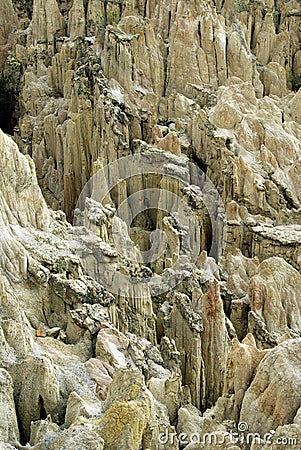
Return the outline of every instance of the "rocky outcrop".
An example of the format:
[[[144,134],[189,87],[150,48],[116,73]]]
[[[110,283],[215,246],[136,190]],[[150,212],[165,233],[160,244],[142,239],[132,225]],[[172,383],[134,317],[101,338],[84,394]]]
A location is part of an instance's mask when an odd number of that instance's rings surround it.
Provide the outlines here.
[[[13,393],[13,384],[12,379],[7,370],[1,369],[1,379],[0,377],[1,385],[1,419],[0,438],[2,442],[10,442],[13,444],[17,444],[19,440],[19,432],[17,419],[14,402]]]
[[[240,157],[234,162],[239,174],[249,170],[247,166],[242,171],[240,165],[247,162],[245,152],[239,152],[241,142],[249,153],[254,154],[254,150],[273,153],[285,140],[292,154],[296,141],[296,128],[291,130],[289,109],[283,132],[280,126],[275,133],[283,107],[277,100],[261,99],[264,86],[267,94],[286,95],[286,82],[290,80],[293,56],[297,51],[296,41],[289,43],[287,30],[292,27],[299,36],[296,25],[298,5],[288,13],[286,3],[273,11],[273,4],[252,5],[247,2],[225,3],[221,12],[219,5],[201,3],[196,6],[164,2],[156,7],[148,2],[138,8],[130,2],[118,8],[109,2],[106,10],[96,8],[94,2],[88,2],[86,9],[81,2],[75,2],[70,10],[59,9],[57,2],[47,4],[43,1],[34,3],[31,36],[34,42],[39,42],[40,51],[29,46],[31,35],[25,45],[32,54],[33,64],[26,64],[26,75],[21,97],[26,113],[20,123],[19,144],[32,154],[36,163],[39,181],[50,204],[63,207],[69,217],[82,187],[93,172],[93,163],[99,159],[104,162],[114,160],[115,147],[128,152],[136,138],[151,141],[151,129],[162,121],[176,123],[176,127],[163,145],[168,150],[185,143],[177,131],[181,131],[203,163],[209,164],[209,176],[215,171],[213,163],[225,168],[225,163],[214,158],[216,147],[214,135],[219,136],[221,132],[208,134],[206,125],[200,126],[197,117],[205,113],[198,107],[218,103],[209,116],[213,125],[225,130],[222,134],[233,142],[234,154],[220,143],[227,158]],[[259,194],[261,169],[247,175],[256,179],[250,180],[251,192],[245,193],[243,186],[237,187],[245,202],[250,195],[255,197],[248,201],[250,212],[277,209],[276,191],[291,191],[291,181],[286,182],[276,173],[272,180],[267,175],[268,190]],[[271,121],[262,126],[256,117],[270,114]],[[33,135],[30,129],[34,117],[38,131]],[[248,23],[246,12],[249,7],[254,28]],[[278,17],[281,27],[276,30],[273,17]],[[270,193],[273,198],[264,206],[264,197]],[[44,46],[51,55],[46,61],[43,56]],[[221,86],[216,99],[212,87]],[[266,47],[262,47],[263,36],[269,36]],[[296,100],[289,93],[293,112]],[[103,153],[108,145],[110,150],[106,158]],[[289,63],[283,72],[285,57]],[[77,43],[71,46],[69,37]],[[207,151],[202,148],[207,140]],[[105,108],[106,114],[97,114]],[[232,24],[235,15],[239,20]],[[19,43],[18,52],[23,52]],[[26,134],[27,143],[22,142]],[[261,206],[257,203],[262,196]]]
[[[257,367],[261,360],[266,354],[267,350],[261,351],[257,349],[254,337],[249,333],[241,343],[235,338],[232,342],[231,350],[228,356],[226,376],[225,377],[224,396],[228,396],[233,400],[230,396],[234,396],[233,415],[234,421],[239,422],[240,411],[243,399],[246,391],[250,385],[255,375]]]
[[[202,294],[201,289],[195,289],[192,300],[185,294],[171,296],[171,304],[163,304],[160,313],[165,328],[164,333],[174,341],[177,348],[180,352],[181,368],[184,383],[190,386],[192,402],[198,407],[203,409],[213,404],[221,394],[223,389],[223,372],[225,368],[227,355],[229,351],[229,338],[226,320],[223,310],[217,281],[213,281],[206,293]]]
[[[83,275],[79,259],[74,254],[74,237],[70,226],[65,221],[62,213],[55,215],[46,206],[37,183],[31,159],[22,155],[12,140],[1,133],[1,152],[6,163],[5,170],[1,170],[2,186],[1,228],[3,235],[3,256],[1,262],[1,360],[3,376],[3,423],[2,441],[16,445],[30,441],[33,448],[46,448],[50,439],[54,448],[66,448],[75,437],[77,445],[87,449],[98,438],[95,448],[102,448],[102,440],[98,434],[100,425],[87,424],[84,430],[76,423],[82,416],[88,420],[97,419],[105,414],[101,399],[105,399],[115,370],[130,363],[135,370],[134,380],[138,375],[143,381],[142,368],[151,377],[155,375],[167,381],[171,373],[163,368],[163,360],[159,352],[146,340],[137,343],[117,330],[109,320],[115,298],[93,279]],[[152,420],[151,409],[152,402],[150,393],[146,400],[146,406],[149,412],[149,421],[145,420],[132,445],[141,440],[147,425]],[[62,423],[64,417],[68,428],[63,432],[56,423],[44,423],[46,416],[57,423]],[[159,409],[163,408],[166,427],[170,426],[167,408],[157,402]],[[92,344],[93,336],[97,336],[94,350]],[[132,412],[136,422],[135,407]],[[125,438],[121,429],[121,439]]]
[[[268,332],[281,335],[290,330],[294,333],[300,335],[300,307],[298,294],[299,290],[300,274],[280,257],[273,257],[262,262],[258,268],[257,273],[250,279],[250,298],[252,311],[264,321]],[[266,303],[268,301],[268,309]]]
[[[6,188],[1,190],[2,220],[15,225],[18,223],[22,226],[31,225],[40,229],[47,227],[48,220],[48,213],[46,204],[37,185],[35,170],[32,160],[20,154],[18,148],[14,142],[1,132],[0,137],[1,158],[5,166],[5,171],[1,171],[1,185]]]
[[[249,426],[250,432],[258,432],[262,435],[270,430],[275,430],[278,426],[293,423],[295,417],[300,407],[300,398],[295,394],[299,391],[300,377],[300,360],[298,351],[296,351],[300,345],[300,339],[295,339],[284,343],[269,352],[259,365],[256,375],[243,400],[240,417],[241,421],[246,422]]]
[[[50,448],[53,450],[62,449],[66,449],[72,446],[86,450],[90,449],[97,450],[103,450],[103,441],[99,434],[98,427],[92,424],[86,424],[82,423],[77,425],[74,425],[63,431],[55,424],[50,422],[47,420],[43,420],[38,423],[32,423],[32,441],[37,443],[31,448],[36,449],[43,449]]]
[[[0,10],[1,14],[0,25],[0,68],[2,72],[8,53],[13,47],[13,32],[16,31],[19,25],[17,15],[14,9],[13,4],[11,0],[6,2],[2,1],[0,4]]]
[[[253,442],[251,446],[251,450],[257,450],[261,449],[265,450],[267,448],[283,450],[289,445],[292,450],[297,449],[299,444],[300,428],[295,425],[285,425],[277,428],[275,434],[270,438],[268,443],[258,442]]]

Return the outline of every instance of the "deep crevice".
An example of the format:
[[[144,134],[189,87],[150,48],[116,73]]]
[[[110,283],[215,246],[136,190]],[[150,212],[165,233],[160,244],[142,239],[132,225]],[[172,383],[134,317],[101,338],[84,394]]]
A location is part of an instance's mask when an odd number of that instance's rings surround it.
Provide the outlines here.
[[[15,408],[17,420],[19,432],[20,439],[20,443],[22,446],[27,444],[27,440],[24,433],[21,420],[17,406],[15,401]]]
[[[47,413],[44,406],[44,401],[41,395],[39,395],[39,410],[40,420],[45,420],[47,417]]]
[[[14,134],[14,128],[17,124],[17,120],[15,112],[16,98],[14,90],[10,87],[8,78],[1,77],[0,80],[0,128],[6,133],[12,135]]]

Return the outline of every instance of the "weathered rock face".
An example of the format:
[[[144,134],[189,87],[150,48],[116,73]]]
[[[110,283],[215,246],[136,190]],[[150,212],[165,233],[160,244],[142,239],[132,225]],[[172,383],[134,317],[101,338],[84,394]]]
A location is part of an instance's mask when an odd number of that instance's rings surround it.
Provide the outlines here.
[[[37,185],[36,178],[35,169],[31,159],[20,154],[16,144],[3,133],[0,136],[1,159],[5,168],[1,173],[1,185],[6,188],[1,190],[1,204],[3,212],[1,219],[13,225],[13,219],[22,226],[26,226],[31,225],[39,229],[47,227],[49,218],[46,204]]]
[[[17,419],[14,402],[13,393],[13,385],[12,380],[8,372],[3,369],[1,369],[1,409],[1,434],[0,439],[4,442],[9,442],[17,444],[19,440],[19,433]]]
[[[292,424],[300,406],[300,398],[296,393],[300,388],[300,352],[296,351],[300,348],[301,339],[296,339],[284,343],[269,352],[269,353],[262,361],[258,369],[255,377],[250,387],[246,393],[243,402],[240,417],[241,420],[249,424],[250,430],[252,432],[264,433],[276,428],[280,425]]]
[[[106,8],[91,1],[86,4],[74,1],[72,7],[42,0],[33,4],[32,24],[16,45],[16,56],[24,65],[25,75],[21,87],[20,101],[25,112],[20,121],[19,144],[27,152],[32,154],[37,167],[39,182],[50,205],[63,207],[69,217],[81,189],[93,171],[93,163],[98,159],[104,164],[130,152],[134,140],[142,138],[151,143],[152,127],[173,122],[176,126],[164,143],[164,149],[180,148],[186,136],[193,152],[208,168],[211,178],[218,164],[221,171],[232,163],[237,176],[225,184],[225,198],[233,196],[248,207],[251,213],[265,212],[269,216],[279,214],[288,200],[294,204],[299,201],[291,199],[293,178],[298,182],[297,167],[290,163],[299,139],[297,101],[290,93],[286,104],[274,98],[268,101],[261,93],[287,95],[299,39],[298,20],[299,5],[279,4],[275,11],[273,3],[226,2],[223,6],[209,2],[159,2],[142,2],[139,7],[132,1],[118,7],[109,1]],[[266,162],[265,173],[253,164],[259,151]],[[202,110],[202,106],[212,106],[217,102],[209,115]],[[231,149],[223,144],[223,138],[230,139]],[[293,39],[289,39],[288,29],[295,32]],[[224,157],[216,159],[217,147]],[[281,150],[284,145],[287,149],[285,159]],[[285,108],[285,122],[280,122]],[[222,85],[216,98],[215,89]],[[290,167],[289,173],[284,169]]]
[[[212,0],[208,1],[143,0],[139,1],[58,0],[0,1],[0,102],[1,124],[14,138],[0,132],[0,382],[0,448],[130,450],[208,449],[204,436],[212,433],[210,448],[236,450],[282,448],[279,438],[286,437],[291,448],[301,447],[300,357],[301,167],[300,162],[301,122],[300,94],[301,80],[301,6],[299,1]],[[246,423],[249,431],[262,435],[272,429],[271,444],[234,442],[230,433],[241,432],[241,423]]]
[[[12,0],[7,1],[9,2],[4,2],[4,1],[0,3],[0,31],[0,68],[2,72],[2,70],[9,51],[12,49],[12,34],[18,27],[18,18],[13,6]]]
[[[59,400],[59,384],[56,378],[54,368],[50,360],[45,358],[30,358],[22,362],[19,367],[13,367],[16,371],[13,375],[15,383],[16,395],[18,399],[17,405],[17,409],[21,424],[20,429],[21,434],[29,441],[30,422],[40,419],[42,414],[50,414],[54,417],[58,417],[56,411]],[[28,397],[28,392],[31,392],[30,401]]]
[[[258,364],[265,355],[267,351],[261,351],[256,348],[256,344],[253,336],[250,332],[241,343],[236,339],[233,338],[231,350],[228,356],[224,390],[224,396],[230,396],[234,395],[233,416],[236,422],[239,420],[241,405],[246,391],[254,377]]]
[[[250,279],[250,298],[252,311],[263,319],[269,333],[284,333],[290,330],[300,335],[301,320],[300,316],[299,285],[301,281],[300,274],[281,258],[275,257],[266,260],[261,263],[255,276]]]
[[[31,448],[36,448],[45,449],[49,448],[54,450],[57,449],[67,450],[71,446],[85,450],[91,449],[96,450],[103,450],[103,441],[98,432],[98,427],[92,424],[86,424],[82,423],[77,425],[74,425],[63,431],[55,424],[50,422],[47,420],[42,420],[32,424],[32,440],[38,443]]]

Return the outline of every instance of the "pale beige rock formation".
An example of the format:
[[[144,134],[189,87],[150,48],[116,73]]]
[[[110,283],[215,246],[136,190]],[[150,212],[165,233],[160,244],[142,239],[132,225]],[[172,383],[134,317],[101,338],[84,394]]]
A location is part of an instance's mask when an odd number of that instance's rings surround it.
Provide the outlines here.
[[[261,442],[256,441],[251,444],[251,450],[262,450],[260,449],[266,450],[267,448],[280,450],[284,450],[288,447],[293,450],[297,450],[299,445],[300,437],[300,427],[295,425],[285,425],[283,426],[279,426],[269,437],[268,442],[264,443],[263,441]]]
[[[57,1],[55,0],[34,0],[33,5],[32,33],[33,44],[39,43],[48,45],[53,46],[55,45],[55,39],[60,31],[63,31],[65,25],[63,18],[60,13]]]
[[[17,30],[19,26],[19,23],[17,15],[14,9],[12,1],[8,0],[9,1],[1,1],[0,6],[0,59],[0,68],[2,72],[6,59],[8,55],[8,52],[12,49],[13,45],[13,32]]]
[[[168,315],[163,318],[166,334],[175,341],[177,348],[180,352],[182,374],[184,383],[190,387],[192,401],[194,405],[202,409],[214,403],[221,394],[223,389],[223,373],[225,369],[227,356],[229,349],[229,340],[226,323],[226,318],[224,314],[217,281],[213,281],[205,295],[196,291],[192,302],[187,295],[177,294],[171,297],[172,307]],[[160,314],[164,315],[164,309],[168,308],[167,304]]]
[[[300,335],[300,326],[301,322],[300,311],[301,306],[299,300],[299,284],[301,280],[300,274],[291,266],[281,258],[277,257],[265,259],[259,266],[256,274],[250,279],[250,298],[252,311],[261,317],[265,323],[268,332],[278,334],[284,333],[290,330]]]
[[[103,450],[103,440],[100,436],[98,427],[92,424],[88,424],[82,423],[78,425],[74,425],[67,429],[62,431],[57,425],[47,420],[44,420],[32,423],[31,433],[32,437],[32,441],[37,443],[30,448],[37,449],[43,449],[50,448],[53,450],[59,449],[66,450],[72,446],[86,450],[90,449],[95,450]]]
[[[261,351],[257,349],[255,340],[252,334],[249,333],[241,343],[235,338],[232,342],[231,350],[228,357],[227,364],[227,369],[225,377],[224,396],[230,396],[234,394],[234,403],[233,416],[235,421],[238,422],[240,414],[240,410],[243,398],[255,375],[257,367],[261,360],[265,355],[267,351]]]
[[[0,436],[0,440],[7,443],[17,443],[19,440],[19,432],[17,419],[14,402],[13,393],[13,382],[11,377],[7,371],[2,368],[0,373],[1,393],[1,417]]]
[[[59,400],[59,384],[56,377],[54,367],[49,359],[45,357],[39,358],[29,358],[21,363],[19,367],[15,367],[13,375],[17,399],[17,409],[20,419],[20,430],[24,437],[29,439],[29,431],[31,422],[40,419],[41,415],[46,414],[52,414],[54,417],[57,416],[56,410]]]
[[[250,432],[257,432],[263,434],[275,429],[281,425],[286,425],[292,423],[300,406],[300,398],[296,393],[300,388],[300,354],[299,350],[301,339],[294,339],[286,342],[271,350],[259,365],[254,379],[246,393],[243,400],[240,416],[240,420],[248,424]]]

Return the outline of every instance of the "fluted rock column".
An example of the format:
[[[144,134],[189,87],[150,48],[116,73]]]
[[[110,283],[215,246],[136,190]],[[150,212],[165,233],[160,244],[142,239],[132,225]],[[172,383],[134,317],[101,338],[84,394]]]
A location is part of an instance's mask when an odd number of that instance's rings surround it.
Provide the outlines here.
[[[56,0],[34,0],[33,7],[32,28],[32,32],[33,44],[42,43],[54,45],[56,36],[65,29],[65,22],[61,14]]]

